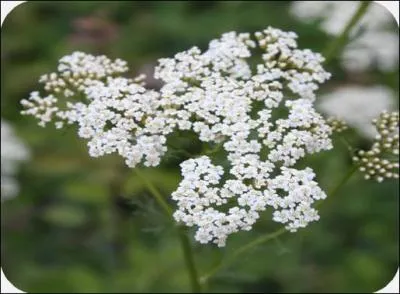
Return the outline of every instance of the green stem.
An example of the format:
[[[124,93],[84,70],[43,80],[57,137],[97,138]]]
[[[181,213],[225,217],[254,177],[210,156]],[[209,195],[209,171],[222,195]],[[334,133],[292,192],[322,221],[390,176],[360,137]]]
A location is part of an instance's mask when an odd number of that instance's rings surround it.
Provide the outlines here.
[[[330,196],[331,197],[337,194],[337,193],[344,184],[347,183],[347,182],[357,170],[357,166],[355,165],[353,165],[351,169],[348,172],[342,179],[339,183],[339,184],[334,187],[330,192],[329,194]]]
[[[200,281],[197,270],[195,265],[194,256],[190,243],[190,241],[185,231],[184,227],[180,226],[178,228],[179,236],[184,255],[185,260],[188,271],[190,277],[192,288],[193,293],[200,293],[201,291],[201,286]]]
[[[109,225],[111,242],[110,243],[111,249],[110,251],[111,255],[109,261],[111,265],[110,268],[111,272],[110,276],[111,278],[109,287],[113,288],[114,284],[118,266],[124,253],[126,241],[125,238],[125,230],[127,227],[127,220],[126,213],[121,205],[121,200],[123,199],[122,192],[123,183],[126,176],[126,170],[124,165],[118,164],[112,169],[114,170],[114,174],[109,183],[110,216],[111,220],[107,223],[108,227]]]
[[[145,185],[157,202],[160,206],[171,219],[173,214],[172,210],[162,195],[152,183],[137,169],[134,169],[134,170],[136,174],[141,180]]]
[[[183,251],[186,267],[188,272],[191,283],[192,291],[194,293],[201,293],[201,286],[199,280],[198,274],[195,265],[194,256],[193,251],[190,245],[190,242],[183,227],[181,226],[177,226],[177,232],[179,236],[179,240]],[[135,171],[136,175],[140,178],[152,195],[168,216],[174,222],[173,216],[173,212],[171,208],[165,200],[161,193],[158,190],[137,168]]]
[[[183,154],[189,158],[191,158],[195,156],[195,155],[175,145],[170,142],[166,144],[168,145],[166,146],[171,147],[171,149],[175,150],[175,151]]]
[[[358,167],[357,165],[353,165],[349,170],[338,184],[328,193],[329,197],[325,198],[327,199],[322,202],[320,202],[315,206],[317,207],[321,205],[322,203],[326,203],[328,199],[330,199],[337,194],[344,184],[346,184],[348,181],[358,169]]]
[[[357,10],[350,20],[349,21],[344,29],[340,35],[336,38],[333,41],[330,45],[325,51],[323,55],[325,58],[325,62],[327,63],[334,57],[338,50],[339,50],[344,46],[348,39],[351,29],[353,28],[366,12],[368,8],[371,3],[371,1],[365,1],[361,2]]]
[[[279,236],[283,234],[287,231],[286,230],[285,228],[281,228],[281,229],[269,234],[261,236],[239,248],[233,252],[233,254],[229,257],[223,260],[219,263],[212,269],[201,277],[201,281],[202,283],[206,283],[209,278],[211,277],[223,267],[227,265],[232,263],[238,256],[260,244],[264,243]]]
[[[203,154],[208,155],[210,155],[218,152],[225,142],[226,141],[222,141],[220,142],[212,149],[204,151]]]
[[[351,156],[355,155],[354,154],[354,151],[352,146],[344,136],[342,136],[344,135],[340,136],[340,139],[342,142],[347,148]]]
[[[225,259],[220,262],[213,268],[208,272],[201,277],[201,282],[205,284],[210,277],[211,277],[223,267],[231,263],[240,255],[259,245],[267,242],[270,240],[272,240],[285,233],[288,232],[284,227],[274,232],[263,235],[235,250],[231,256]],[[349,171],[343,178],[339,183],[339,184],[334,187],[329,194],[329,198],[337,194],[340,189],[351,177],[358,168],[354,165]],[[317,207],[319,203],[318,202]]]

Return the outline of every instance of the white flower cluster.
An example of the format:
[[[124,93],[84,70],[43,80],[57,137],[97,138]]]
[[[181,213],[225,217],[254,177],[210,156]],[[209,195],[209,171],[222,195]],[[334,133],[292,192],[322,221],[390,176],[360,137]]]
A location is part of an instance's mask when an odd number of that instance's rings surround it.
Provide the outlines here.
[[[317,106],[321,111],[329,115],[343,120],[351,127],[355,128],[362,135],[373,140],[376,132],[374,127],[370,122],[377,117],[384,110],[392,111],[395,107],[394,93],[390,88],[381,85],[371,86],[365,86],[350,85],[346,86],[342,86],[326,94],[320,96],[319,102]]]
[[[259,47],[264,50],[262,57],[263,63],[256,65],[256,74],[250,75],[250,67],[242,58],[249,56],[248,47],[241,45],[255,46],[247,34],[236,35],[232,33],[224,35],[221,40],[212,42],[214,58],[209,58],[209,50],[202,54],[197,48],[177,55],[174,59],[165,59],[156,73],[161,78],[175,85],[167,92],[173,101],[178,101],[180,111],[186,116],[197,117],[192,129],[199,134],[200,141],[223,142],[229,164],[223,179],[224,168],[212,164],[211,159],[204,156],[181,163],[183,180],[172,196],[179,206],[174,215],[176,220],[197,228],[195,239],[202,243],[212,242],[223,247],[229,234],[242,230],[250,230],[259,217],[259,212],[271,207],[275,209],[273,220],[285,224],[288,230],[294,231],[319,218],[316,210],[311,207],[313,201],[327,197],[312,180],[315,176],[311,169],[299,170],[291,168],[298,160],[308,154],[332,148],[330,139],[331,129],[314,109],[314,90],[330,76],[321,68],[322,57],[308,50],[298,50],[294,35],[270,28],[255,34]],[[289,90],[300,98],[283,102],[283,90]],[[286,117],[276,118],[278,107],[284,107],[287,112]],[[258,100],[264,105],[260,110],[254,106]],[[212,69],[219,69],[212,72],[212,79],[208,73]],[[192,68],[197,72],[185,70]],[[221,49],[217,50],[218,41]]]
[[[350,33],[352,40],[344,49],[342,57],[342,64],[347,70],[354,71],[363,71],[376,66],[380,71],[391,71],[398,68],[398,50],[399,42],[398,31],[392,31],[388,29],[395,24],[394,20],[389,11],[381,5],[376,3],[371,3],[367,11],[360,21],[355,25]],[[360,4],[360,1],[294,1],[290,10],[293,15],[304,22],[321,21],[321,28],[329,34],[336,35],[340,34],[355,12]],[[362,33],[357,35],[358,31]]]
[[[51,94],[43,99],[36,93],[22,103],[28,108],[23,113],[37,116],[43,124],[53,120],[60,126],[62,122],[79,124],[79,136],[89,139],[89,150],[92,157],[117,152],[124,157],[128,165],[133,167],[143,160],[145,165],[157,165],[165,152],[167,135],[177,129],[194,131],[202,142],[222,143],[228,155],[230,179],[222,183],[223,168],[213,165],[208,157],[193,158],[181,164],[184,179],[172,197],[179,205],[174,217],[190,226],[195,225],[199,228],[195,238],[204,244],[211,241],[223,246],[228,235],[239,230],[248,230],[258,217],[258,212],[269,206],[279,209],[274,215],[274,221],[285,223],[287,228],[292,231],[305,226],[309,222],[318,219],[318,213],[310,206],[314,201],[326,197],[313,180],[314,175],[310,169],[298,171],[291,167],[306,154],[332,148],[330,139],[331,129],[314,108],[315,92],[321,84],[331,76],[320,66],[324,59],[320,54],[297,48],[296,34],[268,27],[261,32],[256,32],[254,40],[249,33],[229,32],[210,42],[208,49],[203,52],[196,46],[171,58],[160,59],[154,75],[164,83],[159,91],[147,90],[139,79],[131,80],[118,75],[127,69],[122,61],[111,61],[104,57],[95,57],[77,52],[65,58],[57,73],[48,75],[42,79]],[[250,66],[250,59],[254,50],[263,50],[258,64]],[[231,206],[226,213],[213,207],[222,205]],[[60,108],[61,96],[66,99],[65,108]],[[76,63],[85,68],[77,70]],[[77,101],[73,102],[71,94]]]
[[[4,200],[13,197],[17,194],[19,189],[18,184],[14,177],[17,170],[18,164],[22,161],[27,160],[29,156],[29,153],[26,147],[22,142],[15,134],[13,129],[10,124],[2,120],[1,121],[1,200]]]
[[[380,114],[379,119],[374,119],[373,122],[378,133],[375,138],[373,145],[369,151],[360,150],[357,155],[353,157],[354,162],[359,166],[359,170],[365,174],[365,179],[370,179],[372,178],[381,183],[384,179],[399,178],[399,112],[395,112],[389,113],[385,111]]]
[[[173,199],[177,201],[178,209],[174,214],[175,220],[184,222],[187,226],[198,226],[195,238],[201,243],[215,242],[219,247],[225,246],[228,235],[241,230],[250,230],[259,217],[259,212],[264,210],[268,207],[274,207],[273,220],[287,225],[287,229],[294,232],[299,228],[306,227],[308,223],[320,219],[317,211],[311,207],[313,201],[326,198],[325,194],[313,179],[315,175],[310,168],[299,170],[285,167],[281,167],[281,174],[273,178],[269,178],[269,173],[264,170],[265,183],[262,189],[257,189],[253,185],[249,185],[238,179],[227,179],[222,187],[218,187],[223,173],[223,167],[213,165],[208,157],[203,156],[195,159],[189,159],[181,164],[183,179],[178,188],[172,195]],[[265,166],[274,167],[269,162],[259,162],[255,169],[260,169]],[[249,173],[248,178],[256,178],[254,176]]]
[[[172,198],[178,202],[178,210],[174,215],[177,221],[182,221],[189,226],[198,225],[196,239],[202,243],[214,242],[220,246],[224,246],[228,235],[239,230],[250,230],[259,216],[258,212],[270,207],[275,209],[273,220],[277,222],[285,223],[287,229],[293,232],[320,218],[315,210],[311,206],[315,200],[324,199],[326,196],[313,180],[315,176],[311,169],[299,170],[290,167],[307,154],[327,150],[332,147],[329,137],[331,130],[321,117],[313,108],[311,100],[303,99],[287,100],[285,104],[289,111],[288,118],[271,121],[271,112],[273,107],[258,111],[259,119],[251,120],[249,109],[246,124],[241,124],[242,128],[237,132],[229,133],[223,146],[228,153],[228,159],[230,163],[229,178],[222,186],[220,182],[223,171],[222,166],[214,166],[208,157],[204,156],[196,159],[190,159],[182,163],[182,174],[184,178],[176,191],[172,194]],[[229,201],[230,208],[226,214],[223,210],[217,210],[212,207],[225,205]],[[262,160],[262,154],[265,150],[269,154]],[[254,130],[258,136],[253,139],[251,135]]]
[[[149,121],[145,127],[145,121],[150,119],[157,111],[161,102],[157,92],[145,88],[140,84],[141,76],[133,80],[118,75],[127,71],[126,62],[118,59],[113,61],[104,56],[97,57],[80,52],[76,52],[71,55],[63,57],[60,61],[57,73],[43,75],[40,79],[49,95],[42,98],[38,92],[32,92],[29,98],[21,102],[26,109],[21,113],[35,116],[40,120],[39,125],[43,126],[47,123],[53,121],[59,129],[65,123],[70,124],[77,123],[79,127],[78,135],[88,140],[89,154],[95,157],[117,152],[124,157],[128,166],[133,167],[145,157],[145,165],[154,166],[160,162],[160,158],[167,149],[164,145],[166,139],[157,120]]]

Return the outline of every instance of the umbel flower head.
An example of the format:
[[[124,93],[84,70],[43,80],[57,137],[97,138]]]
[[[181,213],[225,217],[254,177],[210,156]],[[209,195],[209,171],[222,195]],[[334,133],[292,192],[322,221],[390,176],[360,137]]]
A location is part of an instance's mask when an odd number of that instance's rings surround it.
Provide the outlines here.
[[[399,112],[393,112],[389,113],[384,110],[378,118],[373,120],[373,125],[375,126],[378,133],[376,136],[371,149],[367,151],[359,150],[357,156],[353,157],[354,162],[359,166],[359,170],[364,173],[364,179],[374,179],[381,183],[384,179],[399,178]]]
[[[275,209],[273,220],[285,224],[288,230],[294,231],[319,218],[316,210],[311,207],[314,201],[327,197],[314,180],[315,175],[311,169],[297,170],[293,167],[298,160],[308,154],[332,148],[330,137],[331,129],[314,108],[315,90],[331,76],[321,66],[323,56],[308,49],[297,49],[296,33],[282,31],[270,27],[256,34],[229,32],[210,42],[207,50],[203,51],[196,47],[179,53],[173,57],[160,59],[154,75],[164,83],[159,91],[148,90],[139,78],[130,80],[119,75],[127,69],[124,62],[77,52],[61,59],[58,71],[42,78],[48,95],[43,98],[36,92],[22,102],[27,109],[22,113],[36,116],[43,125],[53,120],[59,128],[64,123],[77,123],[79,127],[78,136],[88,139],[89,154],[95,156],[116,152],[123,156],[128,166],[134,167],[141,162],[150,166],[157,166],[167,149],[166,144],[167,136],[176,130],[190,130],[196,133],[201,141],[222,144],[227,154],[228,163],[223,166],[215,165],[209,157],[205,156],[189,159],[181,164],[183,179],[178,188],[172,195],[178,206],[174,216],[176,220],[197,228],[196,239],[202,243],[213,242],[223,247],[228,234],[241,230],[249,230],[259,217],[259,212],[271,207]],[[252,54],[261,50],[262,54],[258,59]]]

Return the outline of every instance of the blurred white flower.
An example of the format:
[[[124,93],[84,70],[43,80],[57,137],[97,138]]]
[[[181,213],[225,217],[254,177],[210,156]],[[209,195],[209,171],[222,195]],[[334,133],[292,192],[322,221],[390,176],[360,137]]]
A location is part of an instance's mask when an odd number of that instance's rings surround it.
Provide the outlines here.
[[[17,195],[19,190],[18,182],[16,181],[14,177],[17,171],[18,164],[22,161],[29,159],[29,153],[26,147],[22,142],[15,134],[11,125],[3,120],[1,120],[1,200],[13,197]]]
[[[399,41],[398,31],[392,31],[388,30],[394,25],[394,18],[386,8],[379,4],[372,2],[367,11],[361,19],[352,29],[350,33],[350,39],[353,39],[344,48],[341,62],[343,67],[350,71],[362,71],[376,66],[380,71],[391,71],[398,68],[399,51],[398,53]],[[329,34],[334,35],[340,34],[359,7],[360,1],[294,1],[289,11],[299,19],[305,22],[321,21],[320,25],[323,30]]]
[[[293,1],[290,10],[292,14],[303,21],[310,22],[317,20],[321,20],[321,28],[326,32],[333,35],[337,35],[341,33],[359,7],[360,1]],[[381,5],[372,3],[365,15],[361,19],[352,29],[353,34],[362,27],[363,28],[369,30],[381,29],[391,24],[393,18],[390,13]]]
[[[370,122],[375,118],[383,111],[385,110],[389,111],[395,107],[394,94],[390,88],[381,85],[375,86],[360,86],[351,85],[340,87],[333,91],[319,97],[319,102],[317,107],[327,114],[343,120],[348,123],[348,125],[356,129],[364,136],[370,138],[374,138],[375,134],[375,128]]]
[[[386,31],[367,31],[348,44],[342,54],[342,63],[345,68],[351,71],[359,72],[369,68],[378,68],[379,70],[384,72],[393,70],[398,68],[399,48],[399,39],[398,34]]]

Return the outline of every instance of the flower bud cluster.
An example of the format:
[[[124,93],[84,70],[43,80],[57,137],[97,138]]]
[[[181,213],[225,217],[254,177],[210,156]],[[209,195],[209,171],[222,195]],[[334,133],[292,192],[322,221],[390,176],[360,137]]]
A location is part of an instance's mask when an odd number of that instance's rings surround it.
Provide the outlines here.
[[[385,179],[399,179],[399,112],[395,112],[389,113],[385,111],[376,119],[374,119],[372,123],[376,128],[378,133],[370,150],[366,151],[362,150],[358,151],[357,155],[353,159],[358,166],[360,171],[364,173],[364,179],[374,179],[379,182],[381,182]]]
[[[332,131],[333,132],[337,133],[341,133],[349,128],[345,121],[339,118],[335,117],[329,117],[327,120],[327,124],[331,127]]]

